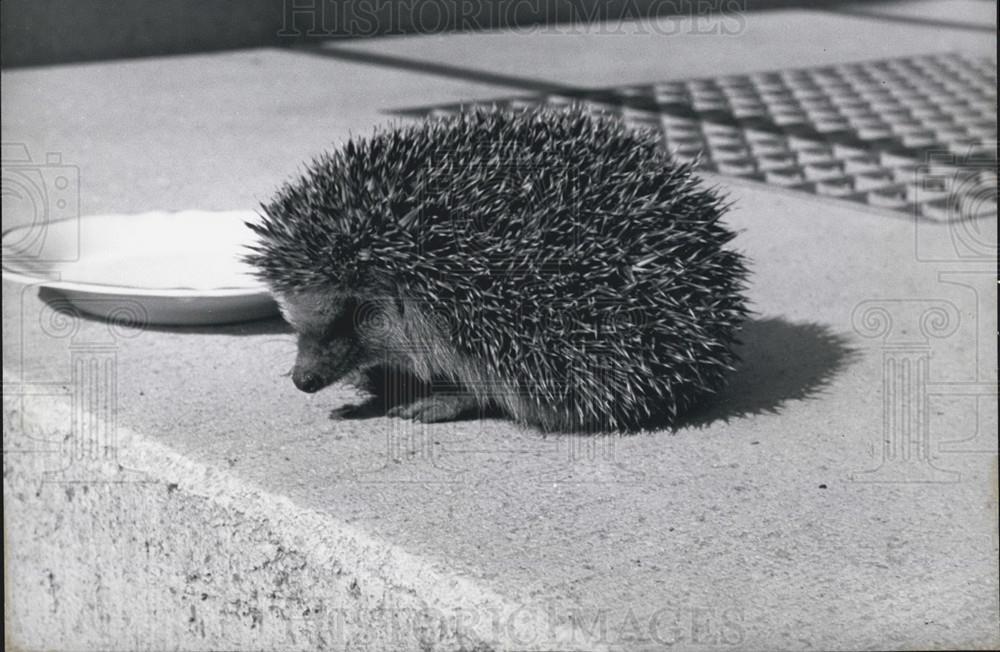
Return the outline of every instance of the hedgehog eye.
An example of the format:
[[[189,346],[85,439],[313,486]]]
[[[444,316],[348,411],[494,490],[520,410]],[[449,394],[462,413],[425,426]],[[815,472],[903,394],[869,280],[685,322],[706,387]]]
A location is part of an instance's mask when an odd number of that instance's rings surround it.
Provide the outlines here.
[[[295,328],[299,333],[304,336],[321,343],[327,342],[352,336],[355,331],[354,320],[355,309],[353,300],[346,300],[338,306],[336,312],[331,311],[325,315],[326,319],[316,319],[310,320],[303,324],[301,328]]]
[[[332,321],[328,322],[320,338],[325,341],[344,338],[352,336],[355,331],[355,324],[356,302],[352,299],[348,299],[344,303],[340,312]]]

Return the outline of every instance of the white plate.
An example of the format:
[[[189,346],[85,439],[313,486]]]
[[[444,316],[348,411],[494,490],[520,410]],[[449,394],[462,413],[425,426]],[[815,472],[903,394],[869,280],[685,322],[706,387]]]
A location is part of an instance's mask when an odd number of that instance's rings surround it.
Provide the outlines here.
[[[261,318],[278,312],[264,285],[250,274],[250,268],[239,259],[255,236],[244,223],[259,218],[251,211],[212,212],[191,210],[178,212],[155,212],[127,215],[100,215],[15,227],[3,232],[3,278],[38,286],[63,294],[79,311],[103,317],[142,324],[195,325],[228,323]]]

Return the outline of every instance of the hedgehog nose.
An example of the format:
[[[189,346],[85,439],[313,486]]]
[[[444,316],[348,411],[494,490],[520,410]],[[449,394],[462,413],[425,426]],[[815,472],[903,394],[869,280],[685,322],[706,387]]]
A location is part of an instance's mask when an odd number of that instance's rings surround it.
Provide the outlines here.
[[[323,378],[319,374],[309,372],[303,373],[293,373],[293,382],[298,389],[307,393],[314,393],[324,386]]]

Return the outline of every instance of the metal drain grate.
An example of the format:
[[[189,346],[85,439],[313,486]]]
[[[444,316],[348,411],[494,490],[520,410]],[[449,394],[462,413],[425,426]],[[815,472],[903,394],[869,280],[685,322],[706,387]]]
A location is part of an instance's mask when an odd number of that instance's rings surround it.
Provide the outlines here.
[[[944,54],[762,73],[515,97],[479,103],[516,109],[540,104],[557,105],[581,103],[593,110],[615,113],[631,126],[659,128],[664,145],[681,161],[701,157],[702,169],[901,212],[938,222],[997,216],[997,61],[958,54]],[[452,114],[470,105],[452,104],[404,110],[399,113],[414,116]]]

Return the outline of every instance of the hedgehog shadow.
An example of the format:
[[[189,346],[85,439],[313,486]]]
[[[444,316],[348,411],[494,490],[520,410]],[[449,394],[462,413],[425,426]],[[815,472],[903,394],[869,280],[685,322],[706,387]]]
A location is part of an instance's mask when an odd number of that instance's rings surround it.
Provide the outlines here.
[[[270,316],[252,320],[229,323],[192,326],[146,325],[145,330],[168,333],[185,334],[202,334],[240,336],[275,335],[294,335],[294,331],[288,323],[280,316]]]
[[[674,422],[673,429],[706,427],[716,422],[724,422],[753,415],[778,414],[788,402],[817,399],[834,378],[856,360],[858,353],[849,343],[848,338],[821,324],[813,323],[793,323],[778,317],[747,322],[740,335],[741,343],[737,349],[741,362],[725,387],[716,394],[700,403]]]

